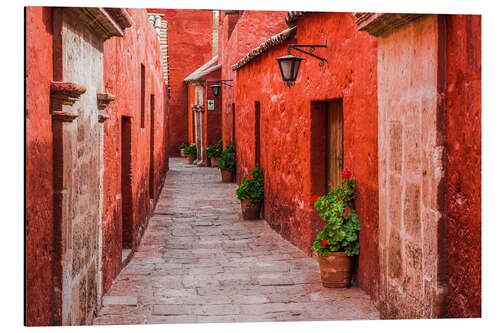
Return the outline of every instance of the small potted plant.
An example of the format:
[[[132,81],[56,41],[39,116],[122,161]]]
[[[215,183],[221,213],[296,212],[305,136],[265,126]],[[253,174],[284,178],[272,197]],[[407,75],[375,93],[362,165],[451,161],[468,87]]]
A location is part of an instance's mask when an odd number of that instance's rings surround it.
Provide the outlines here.
[[[346,287],[350,286],[352,273],[352,256],[359,255],[360,248],[359,239],[360,224],[359,219],[353,207],[353,203],[356,196],[355,186],[356,182],[351,177],[351,172],[347,169],[342,172],[342,179],[341,184],[337,186],[326,195],[319,197],[316,195],[312,197],[315,209],[319,212],[320,217],[325,221],[325,226],[318,234],[312,246],[312,250],[317,254],[317,260],[320,266],[321,280],[324,287]]]
[[[196,145],[192,144],[193,145],[187,146],[184,149],[184,154],[186,155],[188,164],[192,164],[196,158],[197,154],[197,152]]]
[[[236,191],[237,198],[241,201],[241,206],[243,218],[246,220],[252,220],[259,219],[262,202],[264,196],[264,192],[263,177],[262,168],[256,167],[252,173],[244,178],[239,186]]]
[[[220,140],[217,144],[207,147],[206,151],[206,155],[210,162],[212,167],[216,167],[220,158],[222,154],[223,149],[222,144],[222,140]]]
[[[181,157],[186,157],[185,152],[184,154],[184,150],[187,146],[188,145],[184,143],[180,145],[179,144],[178,148],[180,152]]]
[[[217,165],[221,172],[222,182],[232,182],[235,168],[236,164],[236,157],[235,146],[233,142],[229,141],[226,146],[222,153]]]

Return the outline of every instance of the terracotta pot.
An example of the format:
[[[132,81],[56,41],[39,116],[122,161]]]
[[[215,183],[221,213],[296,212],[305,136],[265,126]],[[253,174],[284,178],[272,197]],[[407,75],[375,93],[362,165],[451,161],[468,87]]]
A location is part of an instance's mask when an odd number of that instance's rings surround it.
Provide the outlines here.
[[[212,157],[210,158],[211,164],[212,167],[217,167],[219,159],[220,158],[215,157]]]
[[[242,199],[241,202],[241,207],[243,218],[243,219],[248,220],[255,220],[260,218],[260,211],[262,203],[262,201],[258,201],[254,202],[248,199]]]
[[[221,169],[222,182],[227,183],[232,182],[233,180],[233,170],[227,169]]]
[[[187,160],[188,164],[193,164],[193,163],[196,158],[196,156],[194,155],[187,155]]]
[[[324,256],[316,255],[320,267],[321,281],[324,287],[332,288],[336,288],[349,287],[351,283],[352,258],[346,255],[345,252],[331,252],[328,256]]]
[[[184,154],[184,149],[180,149],[180,156],[182,157],[186,157],[185,152]]]

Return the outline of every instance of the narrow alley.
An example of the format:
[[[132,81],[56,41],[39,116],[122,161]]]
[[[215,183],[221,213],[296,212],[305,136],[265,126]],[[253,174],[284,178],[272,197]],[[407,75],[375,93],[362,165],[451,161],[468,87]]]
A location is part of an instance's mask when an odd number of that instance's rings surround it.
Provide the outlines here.
[[[271,229],[264,220],[252,221],[242,220],[238,201],[235,196],[236,183],[221,183],[218,169],[190,165],[180,158],[171,158],[169,171],[155,210],[138,248],[128,265],[120,273],[103,299],[103,306],[93,324],[197,323],[206,322],[231,322],[320,320],[379,319],[379,313],[366,293],[357,287],[345,288],[323,288],[320,282],[318,264]]]
[[[482,216],[481,15],[409,13],[211,9],[26,6],[25,10],[25,104],[24,325],[29,326],[60,326],[114,324],[458,318],[482,317]]]

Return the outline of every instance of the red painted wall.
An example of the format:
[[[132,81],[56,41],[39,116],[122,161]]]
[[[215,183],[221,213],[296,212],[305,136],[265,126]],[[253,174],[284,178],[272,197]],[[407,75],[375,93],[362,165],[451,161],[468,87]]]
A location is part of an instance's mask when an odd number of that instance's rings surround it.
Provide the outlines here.
[[[377,88],[377,48],[376,39],[365,32],[358,32],[351,13],[312,13],[298,20],[296,36],[255,59],[237,71],[237,78],[233,98],[236,106],[237,180],[249,173],[255,165],[254,106],[256,101],[260,102],[261,131],[261,164],[264,170],[265,198],[264,202],[265,220],[280,234],[308,254],[312,242],[323,224],[314,208],[310,199],[313,194],[324,194],[324,160],[316,158],[321,155],[320,145],[326,142],[319,131],[325,118],[318,119],[317,101],[323,101],[342,98],[344,117],[344,166],[352,170],[358,185],[358,196],[355,207],[359,215],[362,229],[360,235],[361,251],[357,273],[357,281],[374,299],[378,299],[378,233]],[[328,49],[316,49],[316,54],[326,58],[329,62],[323,67],[319,67],[316,59],[308,56],[302,64],[295,87],[289,88],[284,85],[275,58],[286,54],[286,48],[289,43],[308,44],[323,43],[328,39]],[[228,104],[224,104],[223,124],[231,123],[231,115]],[[225,58],[223,74],[237,59],[230,54]],[[238,22],[231,39],[248,30],[240,28]],[[224,139],[230,137],[228,127],[224,125],[223,133]],[[225,95],[224,103],[231,101]],[[227,53],[230,47],[224,47]],[[284,23],[284,14],[281,19]]]
[[[196,98],[195,90],[195,86],[191,84],[187,84],[188,96],[187,112],[188,122],[188,139],[185,143],[189,144],[194,143],[195,143],[195,137],[194,118],[194,114],[192,110],[192,106],[195,104]]]
[[[453,317],[481,317],[481,311],[481,17],[472,15],[448,15],[446,19],[447,33],[447,79],[446,148],[448,153],[446,194],[447,200],[448,270],[448,316]]]
[[[188,115],[185,113],[188,105],[188,97],[186,85],[183,80],[189,74],[212,58],[212,29],[213,13],[209,10],[168,9],[150,8],[147,12],[164,14],[168,24],[168,42],[171,47],[168,48],[170,78],[169,83],[171,87],[170,112],[170,122],[172,125],[169,136],[169,151],[171,156],[179,156],[178,145],[184,143],[188,143]]]
[[[51,325],[51,302],[53,286],[52,281],[52,271],[54,248],[53,221],[54,217],[53,207],[52,132],[52,119],[49,112],[50,100],[50,83],[52,79],[52,17],[50,8],[38,7],[26,7],[26,142],[26,278],[26,324],[32,326]]]
[[[104,47],[104,72],[105,90],[116,95],[116,99],[105,110],[111,117],[105,122],[104,133],[104,165],[103,186],[104,190],[103,211],[103,282],[104,292],[108,289],[121,268],[122,193],[121,188],[121,116],[128,116],[132,118],[132,164],[133,236],[133,240],[137,243],[151,213],[149,186],[151,95],[154,95],[154,154],[155,192],[153,196],[157,199],[162,182],[168,167],[167,140],[165,136],[167,132],[165,93],[165,88],[162,72],[160,46],[157,34],[149,22],[146,9],[127,9],[134,22],[133,26],[125,30],[124,38],[112,38],[106,41]],[[144,128],[141,128],[141,62],[145,67],[145,115]]]
[[[231,66],[252,49],[256,47],[270,37],[286,29],[287,27],[285,20],[286,11],[239,11],[239,14],[225,14],[222,10],[219,17],[222,22],[222,30],[220,42],[223,47],[222,61],[218,60],[222,65],[222,79],[236,80],[236,72],[231,70]],[[232,103],[235,103],[236,109],[240,107],[235,101],[234,92],[236,88],[230,88],[224,87],[221,94],[222,98],[222,131],[224,140],[232,140],[232,128],[233,124],[232,115]]]
[[[218,70],[212,73],[214,77],[209,80],[205,81],[205,96],[204,98],[205,102],[204,125],[204,139],[204,148],[215,144],[222,138],[222,129],[221,106],[221,95],[215,97],[210,86],[216,84],[214,79],[220,78],[220,70]],[[208,110],[208,100],[214,100],[214,110]],[[205,165],[208,165],[209,160],[204,153]]]

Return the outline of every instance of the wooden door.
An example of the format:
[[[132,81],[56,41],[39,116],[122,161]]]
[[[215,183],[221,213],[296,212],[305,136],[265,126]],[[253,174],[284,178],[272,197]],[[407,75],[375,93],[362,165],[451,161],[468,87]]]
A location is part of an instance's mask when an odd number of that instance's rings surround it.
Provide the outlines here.
[[[327,162],[327,170],[326,174],[327,180],[325,183],[327,184],[327,191],[341,183],[341,173],[343,169],[343,115],[342,100],[337,101],[327,102],[326,108],[327,108],[326,116],[327,120],[327,154],[326,158]],[[331,185],[328,189],[328,181],[331,181]]]
[[[255,167],[260,167],[260,153],[261,149],[260,144],[261,144],[260,137],[260,102],[256,101],[255,104],[255,112],[254,116],[255,124],[254,122],[255,138]]]

